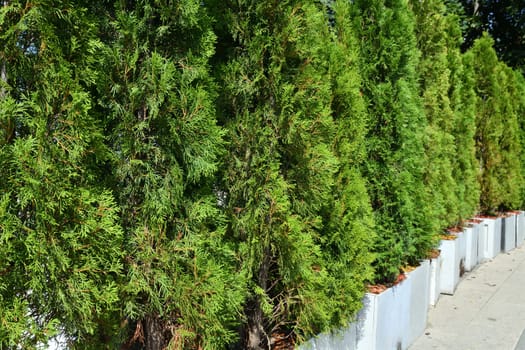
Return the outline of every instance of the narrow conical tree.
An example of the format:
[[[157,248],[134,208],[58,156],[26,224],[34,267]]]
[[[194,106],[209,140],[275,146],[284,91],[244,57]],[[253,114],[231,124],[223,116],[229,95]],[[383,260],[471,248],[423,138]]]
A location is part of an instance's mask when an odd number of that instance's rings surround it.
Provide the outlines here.
[[[432,211],[431,215],[437,219],[436,231],[458,224],[459,199],[457,195],[457,186],[453,173],[453,165],[457,153],[453,134],[456,123],[455,115],[449,96],[451,88],[451,72],[449,68],[449,51],[454,49],[448,46],[449,24],[449,18],[445,16],[445,6],[441,0],[428,0],[420,1],[416,0],[410,2],[416,18],[416,32],[418,47],[422,54],[418,67],[421,85],[421,93],[425,113],[428,123],[425,133],[425,149],[428,165],[424,170],[425,185],[432,202]]]
[[[518,82],[514,71],[504,63],[500,61],[500,70],[498,79],[502,82],[502,89],[499,93],[499,97],[502,101],[502,107],[501,111],[502,115],[501,121],[503,125],[503,134],[499,144],[501,152],[502,166],[498,170],[498,174],[499,180],[502,184],[502,192],[500,196],[500,210],[518,209],[521,202],[520,196],[522,191],[524,175],[521,171],[521,153],[524,153],[521,147],[520,134],[519,115],[521,99],[519,95]]]
[[[519,204],[519,195],[521,180],[519,153],[518,127],[517,116],[514,110],[511,89],[512,81],[509,86],[509,78],[512,80],[512,75],[504,64],[499,61],[494,50],[492,38],[486,34],[476,41],[471,49],[471,53],[476,59],[477,64],[474,64],[476,97],[476,147],[477,157],[480,164],[480,182],[481,188],[480,209],[486,213],[493,214],[500,210],[511,209]]]
[[[479,164],[476,158],[476,144],[475,140],[476,130],[476,101],[474,71],[474,58],[471,53],[460,54],[459,47],[462,39],[459,27],[453,15],[447,14],[450,24],[449,28],[448,59],[451,73],[449,94],[451,103],[454,110],[456,123],[454,127],[455,143],[457,153],[454,162],[453,175],[456,182],[457,196],[459,200],[458,213],[458,221],[469,219],[478,211],[480,196],[480,185],[478,180]]]
[[[492,38],[485,36],[476,42],[471,50],[471,54],[476,58],[477,62],[474,66],[475,72],[476,106],[476,155],[480,165],[480,184],[481,188],[480,205],[480,209],[486,213],[495,213],[500,205],[499,197],[501,193],[500,184],[495,173],[501,162],[499,154],[498,144],[503,132],[500,117],[500,107],[497,95],[500,90],[500,84],[497,78],[498,59],[492,47]]]
[[[213,101],[215,87],[209,76],[208,60],[214,53],[215,37],[210,26],[210,19],[200,1],[186,1],[174,7],[171,3],[145,0],[132,3],[117,2],[106,40],[107,48],[103,65],[108,72],[99,81],[100,115],[105,118],[108,144],[112,151],[108,184],[116,194],[121,212],[125,238],[124,244],[126,277],[121,282],[123,332],[127,346],[142,346],[146,349],[183,348],[221,349],[236,338],[235,329],[242,297],[243,277],[236,274],[233,251],[224,242],[224,219],[218,204],[221,200],[214,190],[214,178],[223,145],[221,128],[216,125]]]
[[[268,348],[282,335],[300,340],[340,323],[356,308],[363,289],[363,279],[369,275],[369,266],[356,266],[358,261],[367,264],[369,260],[367,251],[358,251],[366,242],[364,223],[368,224],[366,197],[354,202],[357,194],[366,196],[356,165],[349,158],[337,176],[337,186],[334,181],[338,167],[335,152],[345,156],[360,148],[350,143],[351,135],[342,129],[338,133],[331,117],[332,101],[341,112],[341,126],[350,124],[347,108],[360,108],[346,105],[357,93],[358,80],[353,71],[341,77],[335,76],[343,71],[342,66],[331,69],[331,56],[342,58],[343,43],[335,52],[324,5],[301,1],[240,1],[217,4],[217,13],[225,9],[218,22],[219,48],[224,55],[218,73],[223,87],[220,99],[222,119],[228,131],[229,152],[224,161],[224,178],[223,187],[226,209],[230,219],[228,234],[238,243],[242,268],[249,280],[249,295],[245,305],[246,322],[243,335],[243,347],[253,349]],[[337,103],[331,99],[331,81],[338,85]],[[363,272],[364,276],[356,276],[345,268],[344,263]],[[355,228],[349,217],[350,213],[356,213]],[[340,223],[353,232],[343,232],[343,228],[334,227]],[[353,233],[356,239],[355,246],[350,242]],[[335,188],[342,191],[333,196]]]
[[[361,57],[361,71],[363,79],[363,92],[368,102],[368,112],[370,116],[370,124],[366,139],[368,159],[364,168],[364,175],[367,179],[378,235],[376,245],[377,259],[375,263],[377,280],[393,280],[399,272],[401,266],[408,263],[416,264],[434,244],[436,225],[430,209],[431,201],[427,200],[423,180],[423,171],[425,167],[423,136],[427,124],[418,91],[418,77],[416,71],[419,54],[417,49],[414,28],[414,17],[405,0],[388,1],[378,0],[371,1],[357,0],[352,5],[354,26],[358,35]]]
[[[98,45],[93,18],[83,4],[60,0],[51,6],[46,2],[4,1],[0,16],[0,59],[2,66],[2,94],[0,102],[0,127],[2,131],[0,144],[0,295],[0,348],[30,348],[41,347],[58,332],[71,343],[81,343],[95,333],[101,319],[117,307],[118,296],[116,282],[122,271],[122,232],[118,223],[117,210],[111,192],[101,186],[96,164],[108,157],[100,126],[90,113],[93,104],[88,90],[95,78],[93,68]]]
[[[518,117],[519,127],[520,149],[522,150],[520,153],[521,175],[525,177],[525,152],[522,151],[525,149],[525,118],[521,117],[525,115],[525,78],[520,71],[514,71],[514,73],[516,84],[515,96],[512,97],[516,104],[516,112]],[[519,204],[519,208],[525,208],[525,184],[521,184],[521,194],[520,196],[521,200]]]
[[[365,283],[373,280],[372,257],[371,250],[375,240],[375,231],[372,212],[365,181],[361,173],[361,168],[366,158],[365,138],[369,122],[364,99],[361,92],[361,79],[359,71],[359,51],[350,16],[350,3],[346,0],[330,2],[329,8],[335,37],[325,51],[332,52],[330,59],[330,76],[332,80],[332,114],[337,127],[333,144],[334,152],[338,157],[340,166],[336,176],[333,204],[329,209],[329,218],[323,232],[324,243],[322,250],[329,274],[332,299],[336,308],[333,312],[334,326],[344,327],[350,318],[354,317],[361,307],[361,301],[364,293]]]

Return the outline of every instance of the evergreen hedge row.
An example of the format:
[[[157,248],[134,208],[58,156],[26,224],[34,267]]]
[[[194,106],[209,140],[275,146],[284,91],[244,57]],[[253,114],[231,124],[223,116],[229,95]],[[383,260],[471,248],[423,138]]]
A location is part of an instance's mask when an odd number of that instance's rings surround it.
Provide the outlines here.
[[[302,341],[318,333],[343,326],[356,315],[368,284],[393,282],[403,268],[424,259],[445,230],[478,213],[491,214],[523,207],[525,200],[525,121],[525,78],[498,60],[490,36],[482,36],[468,52],[460,52],[462,36],[458,19],[442,0],[206,1],[36,1],[7,0],[0,9],[0,327],[0,349],[37,348],[51,339],[63,339],[69,348],[185,349],[266,348]]]

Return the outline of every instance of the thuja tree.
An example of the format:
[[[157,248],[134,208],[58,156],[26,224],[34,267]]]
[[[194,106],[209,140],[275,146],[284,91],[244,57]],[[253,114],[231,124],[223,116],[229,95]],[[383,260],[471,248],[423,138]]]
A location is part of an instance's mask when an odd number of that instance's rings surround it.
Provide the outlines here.
[[[431,201],[427,201],[423,178],[423,170],[425,166],[423,137],[426,126],[426,121],[418,91],[416,68],[418,64],[418,54],[414,29],[414,17],[405,0],[380,1],[356,0],[352,5],[354,26],[359,40],[364,94],[368,103],[370,122],[366,138],[367,154],[368,158],[363,168],[364,174],[367,179],[378,235],[375,248],[378,255],[375,264],[377,280],[393,280],[403,264],[410,263],[415,264],[433,245],[435,223],[429,208]]]
[[[521,147],[521,150],[523,150],[525,146],[525,118],[521,117],[525,115],[525,79],[523,75],[518,71],[514,71],[515,78],[516,84],[515,96],[513,98],[516,104],[516,112],[518,116],[519,128],[520,132],[519,135]],[[520,153],[521,175],[525,177],[525,152],[521,151]],[[525,184],[521,186],[521,194],[520,196],[521,200],[519,204],[521,208],[525,208]]]
[[[370,272],[369,267],[357,265],[358,261],[366,265],[369,261],[364,245],[367,241],[365,227],[368,223],[366,198],[355,199],[357,194],[367,197],[359,174],[350,158],[338,171],[336,154],[348,157],[353,150],[360,152],[360,146],[353,144],[352,130],[337,130],[331,115],[332,102],[341,112],[339,125],[351,125],[351,108],[360,109],[352,104],[360,82],[353,68],[346,74],[341,66],[330,70],[334,36],[330,33],[326,9],[312,2],[294,1],[229,1],[217,3],[219,43],[218,76],[221,80],[221,119],[228,131],[228,153],[224,160],[223,183],[224,205],[229,217],[228,235],[238,244],[243,274],[248,278],[248,294],[244,309],[245,321],[242,347],[253,349],[266,348],[282,337],[303,339],[342,321],[348,313],[345,308],[357,309],[355,297],[363,290],[362,281]],[[344,37],[332,58],[353,59],[344,57]],[[337,99],[331,95],[331,82],[337,85]],[[356,213],[356,223],[351,222],[350,213]],[[361,115],[355,119],[362,127]],[[350,231],[337,227],[338,222]],[[355,234],[355,247],[350,240]],[[341,191],[334,196],[334,189]]]
[[[0,62],[2,69],[0,92],[0,240],[0,348],[33,348],[44,345],[50,337],[59,333],[72,347],[97,333],[98,326],[112,310],[116,310],[118,297],[116,282],[122,271],[121,258],[122,232],[118,223],[116,206],[111,193],[100,185],[96,164],[108,157],[100,126],[90,113],[93,103],[88,91],[95,78],[93,66],[99,44],[93,24],[95,20],[82,2],[56,1],[52,6],[47,2],[3,1],[0,16]]]
[[[329,207],[329,218],[323,232],[324,239],[323,252],[329,274],[332,300],[337,301],[334,317],[335,325],[343,326],[360,308],[365,282],[373,281],[372,258],[371,252],[375,236],[373,216],[364,178],[361,173],[361,168],[366,158],[365,137],[367,132],[368,118],[364,98],[361,92],[361,79],[359,71],[359,51],[350,16],[350,3],[344,0],[329,2],[328,11],[332,15],[333,45],[325,50],[332,53],[329,59],[330,65],[330,77],[332,81],[332,111],[336,129],[333,145],[334,151],[338,157],[340,165],[336,177],[333,205]]]
[[[517,209],[522,201],[520,197],[522,191],[524,175],[521,171],[521,152],[523,154],[520,137],[520,128],[519,121],[523,116],[518,113],[523,110],[520,105],[522,99],[519,94],[521,92],[518,86],[518,82],[514,71],[509,67],[505,63],[501,62],[499,75],[498,79],[503,83],[498,97],[502,100],[502,106],[501,110],[502,116],[501,121],[503,125],[503,133],[502,138],[499,143],[501,154],[502,166],[498,170],[499,180],[502,185],[502,192],[500,196],[501,203],[499,208],[502,210]]]
[[[478,210],[480,195],[480,185],[478,180],[479,166],[476,156],[475,136],[476,132],[476,100],[474,70],[475,59],[471,53],[460,54],[458,49],[461,42],[461,36],[457,23],[450,21],[454,16],[448,14],[449,22],[448,59],[451,73],[449,94],[456,120],[453,133],[455,137],[456,154],[453,164],[453,175],[456,182],[456,188],[458,200],[458,220],[461,221],[472,217]]]
[[[457,153],[453,132],[457,121],[449,96],[451,88],[451,71],[449,67],[449,51],[455,49],[448,46],[447,36],[450,35],[448,17],[444,17],[445,7],[441,0],[430,0],[420,1],[416,0],[410,2],[416,18],[416,32],[418,47],[421,52],[421,57],[418,68],[421,84],[421,94],[425,113],[428,123],[425,132],[425,153],[429,164],[424,171],[425,185],[432,199],[432,216],[437,219],[438,229],[443,229],[457,223],[459,202],[456,180],[453,175],[453,166]]]
[[[213,100],[215,87],[209,76],[208,60],[214,53],[215,37],[210,27],[210,19],[200,0],[180,2],[177,6],[161,1],[117,2],[114,10],[109,13],[113,19],[105,30],[106,49],[101,67],[108,73],[101,75],[98,90],[100,98],[99,114],[104,118],[108,144],[113,154],[108,167],[108,182],[117,197],[124,232],[125,278],[121,280],[122,321],[125,346],[149,349],[180,348],[222,349],[236,337],[234,329],[242,297],[243,277],[234,271],[234,254],[224,240],[224,220],[218,205],[222,202],[214,188],[214,179],[220,154],[224,146],[221,128],[216,125]]]
[[[509,83],[510,74],[504,64],[499,61],[493,48],[493,41],[488,35],[484,36],[476,41],[471,50],[471,54],[476,58],[477,64],[474,65],[476,98],[476,153],[480,166],[480,182],[481,188],[480,207],[483,212],[494,213],[499,210],[512,208],[517,205],[518,198],[516,192],[520,183],[519,143],[516,114],[514,110]]]

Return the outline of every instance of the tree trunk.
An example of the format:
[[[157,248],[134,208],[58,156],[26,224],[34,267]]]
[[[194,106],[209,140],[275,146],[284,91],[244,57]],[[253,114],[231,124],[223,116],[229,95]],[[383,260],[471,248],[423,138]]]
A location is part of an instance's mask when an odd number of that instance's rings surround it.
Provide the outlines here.
[[[145,332],[145,350],[162,350],[166,348],[167,342],[164,336],[164,325],[162,320],[158,316],[154,315],[148,315],[145,319],[144,326],[145,324],[144,334]]]
[[[249,302],[245,310],[247,318],[246,344],[246,348],[252,350],[261,350],[270,349],[269,335],[266,332],[264,328],[264,317],[259,296],[254,296],[251,302]],[[268,279],[270,264],[270,251],[268,247],[264,254],[263,261],[261,264],[258,278],[259,286],[266,292],[268,283]]]
[[[263,325],[263,314],[261,309],[259,300],[255,299],[250,302],[245,311],[247,316],[248,322],[246,334],[246,348],[253,350],[264,350],[263,344],[264,346],[266,336]]]

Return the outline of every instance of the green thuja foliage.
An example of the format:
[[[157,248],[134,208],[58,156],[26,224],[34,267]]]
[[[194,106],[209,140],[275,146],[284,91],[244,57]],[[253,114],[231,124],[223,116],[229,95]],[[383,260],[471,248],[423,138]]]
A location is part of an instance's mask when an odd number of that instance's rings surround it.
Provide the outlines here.
[[[362,102],[359,95],[359,83],[350,30],[344,21],[331,33],[325,7],[302,1],[230,1],[217,3],[218,65],[217,75],[222,87],[220,99],[222,122],[228,131],[228,153],[224,159],[222,188],[229,221],[228,233],[238,246],[242,271],[249,279],[242,347],[254,349],[265,348],[280,335],[302,339],[344,322],[358,307],[363,291],[363,281],[370,277],[370,257],[368,249],[371,221],[364,184],[358,167],[365,154],[362,148],[364,117]],[[345,5],[341,5],[341,20],[345,21]]]
[[[215,37],[210,26],[210,19],[201,1],[184,1],[175,5],[161,1],[138,1],[134,2],[117,2],[111,13],[113,19],[106,28],[104,60],[99,68],[107,73],[100,76],[98,91],[100,100],[99,113],[104,120],[112,156],[108,165],[107,182],[116,195],[124,231],[125,277],[121,281],[123,340],[129,346],[144,346],[148,349],[179,348],[222,349],[236,338],[235,329],[242,299],[243,275],[236,272],[234,252],[224,239],[225,228],[223,215],[220,209],[221,193],[214,190],[214,180],[219,158],[224,146],[222,129],[216,124],[214,106],[215,86],[209,75],[208,59],[214,54]]]
[[[525,79],[523,75],[518,71],[514,71],[515,81],[516,85],[515,96],[512,97],[516,105],[516,113],[518,117],[519,129],[519,135],[521,151],[520,153],[521,175],[525,177],[525,152],[522,151],[525,147],[525,118],[522,117],[525,115]],[[521,209],[525,208],[525,186],[523,183],[521,186],[521,190],[519,206]]]
[[[476,153],[480,166],[480,180],[481,190],[480,207],[483,212],[493,213],[499,210],[509,209],[519,205],[519,194],[521,182],[519,151],[518,124],[515,106],[516,101],[513,97],[513,75],[504,64],[498,61],[493,45],[493,41],[488,35],[484,36],[476,41],[471,49],[471,54],[477,59],[474,66],[476,98]]]
[[[502,83],[502,89],[499,94],[499,98],[502,99],[502,107],[501,111],[502,115],[501,121],[503,125],[503,136],[499,143],[501,154],[502,166],[498,170],[498,176],[502,185],[502,191],[500,195],[500,210],[506,210],[519,208],[521,201],[520,197],[523,185],[524,175],[521,171],[521,154],[523,153],[521,145],[519,120],[524,116],[520,113],[523,109],[520,110],[521,97],[517,79],[515,72],[503,62],[500,62],[500,66],[499,79]]]
[[[499,197],[501,192],[500,184],[496,175],[497,168],[501,165],[501,158],[499,154],[499,141],[503,134],[501,119],[500,103],[498,96],[500,89],[500,83],[497,78],[498,60],[495,52],[492,47],[492,39],[486,35],[477,41],[471,50],[471,54],[476,58],[476,64],[474,64],[476,99],[476,156],[480,165],[479,183],[481,187],[480,208],[483,212],[494,213],[500,205]]]
[[[426,195],[423,179],[425,166],[424,138],[427,123],[419,95],[417,70],[419,53],[417,49],[414,27],[415,23],[413,14],[404,0],[382,1],[356,0],[352,5],[354,27],[358,36],[361,60],[360,65],[363,82],[363,92],[367,101],[370,123],[366,137],[367,159],[362,171],[367,181],[378,234],[378,239],[375,246],[377,257],[375,264],[376,272],[376,280],[390,281],[394,279],[402,265],[409,263],[416,264],[435,243],[435,219],[430,215],[432,202]]]
[[[441,0],[430,0],[420,1],[416,0],[410,2],[416,18],[416,32],[418,47],[421,53],[418,69],[420,75],[421,91],[425,114],[428,122],[425,132],[425,149],[428,165],[424,170],[424,182],[430,198],[432,198],[431,215],[436,219],[437,229],[441,230],[457,224],[458,219],[459,201],[456,180],[453,175],[454,162],[457,156],[454,134],[457,116],[454,112],[449,95],[451,88],[451,71],[449,67],[449,51],[455,49],[450,47],[447,38],[450,34],[448,17],[444,16],[445,6]]]
[[[474,88],[475,84],[473,65],[475,61],[471,53],[460,54],[459,49],[461,38],[458,25],[455,20],[450,22],[449,29],[448,60],[451,73],[449,94],[451,103],[454,110],[456,122],[454,128],[456,154],[453,164],[453,175],[456,182],[457,196],[459,200],[458,209],[458,222],[472,217],[477,212],[480,198],[480,185],[478,181],[479,166],[476,157],[476,146],[475,142],[476,126],[476,96]],[[448,19],[454,19],[453,15],[448,15]]]
[[[367,132],[368,115],[361,91],[361,78],[359,72],[359,53],[357,43],[350,16],[350,4],[346,1],[335,1],[330,5],[333,15],[333,32],[335,37],[326,50],[331,52],[330,63],[330,76],[332,80],[332,113],[337,127],[333,147],[341,165],[336,175],[333,204],[329,209],[329,219],[323,231],[324,238],[323,253],[329,273],[332,301],[337,301],[336,308],[333,312],[335,325],[343,326],[360,308],[365,282],[373,280],[372,260],[374,255],[370,253],[375,240],[373,216],[364,178],[361,173],[361,167],[366,159],[365,137]]]
[[[117,309],[118,294],[117,281],[122,272],[122,231],[118,223],[118,210],[111,192],[101,186],[96,168],[98,163],[108,158],[108,151],[103,142],[103,131],[91,112],[93,105],[89,90],[97,76],[93,69],[99,43],[92,16],[82,2],[57,1],[51,6],[47,1],[4,1],[0,14],[0,62],[2,69],[0,104],[0,282],[0,348],[32,348],[44,346],[50,338],[59,333],[70,345],[83,342],[94,335],[106,315]]]

